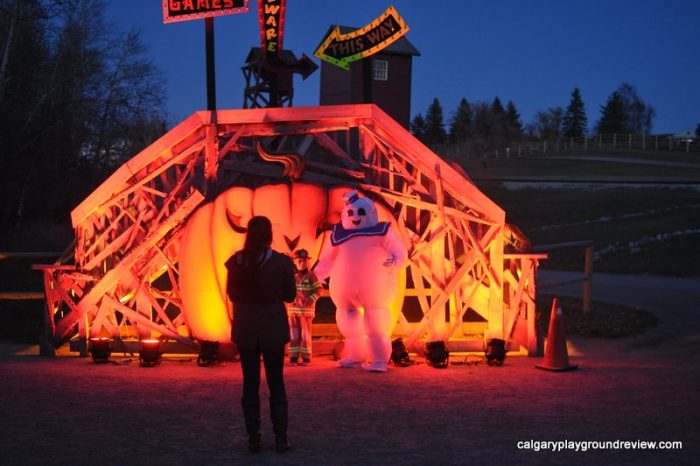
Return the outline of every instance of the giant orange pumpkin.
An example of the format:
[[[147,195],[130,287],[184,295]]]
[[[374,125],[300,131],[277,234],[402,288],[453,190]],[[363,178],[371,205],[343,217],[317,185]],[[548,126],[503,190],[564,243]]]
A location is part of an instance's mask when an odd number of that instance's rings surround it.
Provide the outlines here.
[[[265,185],[255,189],[243,187],[233,187],[222,193],[212,202],[202,205],[190,218],[184,228],[179,258],[179,283],[184,315],[190,330],[196,339],[219,341],[224,348],[231,347],[231,319],[233,310],[225,295],[226,273],[225,262],[234,252],[242,248],[245,236],[245,228],[251,216],[264,215],[271,220],[273,227],[273,248],[281,252],[290,254],[298,248],[305,248],[315,262],[328,235],[320,232],[319,227],[339,222],[343,201],[342,195],[351,189],[346,187],[327,188],[307,183]],[[395,305],[391,307],[396,318],[402,304],[405,279],[402,275]],[[389,212],[378,205],[380,220],[395,222]]]

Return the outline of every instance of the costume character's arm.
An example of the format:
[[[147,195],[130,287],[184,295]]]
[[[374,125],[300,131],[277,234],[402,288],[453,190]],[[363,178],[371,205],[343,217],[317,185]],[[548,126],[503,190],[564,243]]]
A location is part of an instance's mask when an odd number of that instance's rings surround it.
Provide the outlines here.
[[[339,249],[331,244],[330,239],[327,237],[322,250],[317,264],[314,266],[313,271],[316,276],[321,283],[325,281],[329,277],[335,261],[337,257]]]
[[[388,254],[388,256],[383,265],[388,267],[393,266],[398,268],[402,268],[407,258],[407,250],[405,244],[393,229],[390,229],[384,237],[383,245]]]

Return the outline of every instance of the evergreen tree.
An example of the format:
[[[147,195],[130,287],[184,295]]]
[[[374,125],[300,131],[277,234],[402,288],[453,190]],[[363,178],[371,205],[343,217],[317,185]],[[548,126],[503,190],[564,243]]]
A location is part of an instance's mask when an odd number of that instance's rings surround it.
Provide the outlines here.
[[[517,110],[512,100],[509,100],[506,107],[505,120],[507,124],[508,130],[508,140],[511,141],[522,136],[523,130],[519,112]]]
[[[479,102],[474,105],[474,111],[473,134],[479,138],[486,139],[491,135],[494,121],[492,110],[491,111],[492,106],[485,102]]]
[[[495,147],[500,146],[507,142],[510,138],[510,126],[506,112],[498,96],[496,96],[493,101],[490,107],[490,125],[488,141],[490,146]]]
[[[497,118],[499,118],[505,115],[505,110],[498,96],[496,96],[493,101],[491,105],[491,111],[493,115]]]
[[[451,143],[461,143],[471,136],[472,132],[472,111],[471,106],[465,98],[462,98],[457,109],[450,122],[450,133],[449,135]]]
[[[444,127],[443,114],[443,110],[437,97],[436,97],[428,108],[425,120],[426,125],[425,134],[425,144],[436,144],[445,143],[447,136]]]
[[[425,143],[425,135],[426,125],[425,120],[421,113],[420,113],[415,116],[410,125],[411,131],[414,136],[421,141]]]
[[[566,137],[580,137],[585,134],[587,127],[587,118],[585,108],[579,88],[574,88],[571,94],[570,102],[563,117],[562,124],[563,135]]]
[[[608,98],[605,105],[601,107],[601,118],[597,125],[596,132],[599,134],[604,134],[623,133],[627,132],[627,116],[624,104],[618,91],[614,91]]]

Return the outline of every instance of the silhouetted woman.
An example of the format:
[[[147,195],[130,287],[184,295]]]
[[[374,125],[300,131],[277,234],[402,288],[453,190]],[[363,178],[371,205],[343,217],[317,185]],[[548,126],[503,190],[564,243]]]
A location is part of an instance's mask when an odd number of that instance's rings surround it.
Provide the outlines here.
[[[292,302],[296,294],[293,263],[289,257],[271,249],[272,237],[271,223],[267,217],[257,216],[250,219],[243,249],[235,253],[226,263],[228,272],[227,292],[234,305],[234,315],[232,337],[239,349],[243,378],[242,407],[249,441],[248,445],[250,452],[257,452],[261,449],[260,420],[260,360],[262,355],[270,397],[270,410],[275,438],[275,448],[278,453],[282,453],[290,448],[287,437],[288,414],[286,393],[283,374],[285,344],[291,339],[284,301]]]

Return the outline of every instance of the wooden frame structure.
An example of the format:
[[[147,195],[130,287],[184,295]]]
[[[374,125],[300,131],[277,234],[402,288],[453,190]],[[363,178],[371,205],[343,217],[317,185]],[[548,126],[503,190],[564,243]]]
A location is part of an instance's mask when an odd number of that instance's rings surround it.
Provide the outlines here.
[[[539,259],[545,256],[512,251],[504,211],[477,189],[464,172],[438,157],[374,104],[362,105],[234,110],[195,113],[122,166],[71,213],[75,233],[74,264],[43,266],[48,318],[45,347],[57,347],[71,340],[82,342],[81,351],[85,355],[87,337],[106,334],[116,337],[157,336],[196,348],[197,344],[186,326],[178,286],[178,256],[183,224],[199,205],[231,186],[258,186],[282,180],[358,188],[393,213],[400,233],[409,245],[406,294],[418,308],[418,319],[402,312],[395,333],[405,336],[408,348],[419,349],[425,340],[445,339],[451,348],[460,350],[460,342],[477,342],[463,349],[483,350],[486,339],[499,338],[507,340],[511,349],[536,352],[535,315],[535,274]],[[278,152],[293,152],[301,165],[280,164],[265,158],[260,148],[275,146]],[[478,331],[463,321],[466,313],[479,315],[481,322]]]

